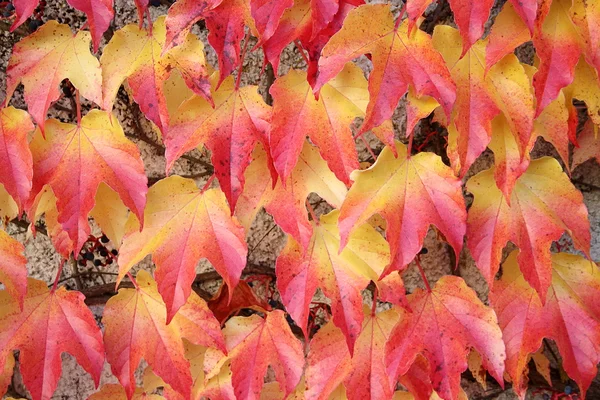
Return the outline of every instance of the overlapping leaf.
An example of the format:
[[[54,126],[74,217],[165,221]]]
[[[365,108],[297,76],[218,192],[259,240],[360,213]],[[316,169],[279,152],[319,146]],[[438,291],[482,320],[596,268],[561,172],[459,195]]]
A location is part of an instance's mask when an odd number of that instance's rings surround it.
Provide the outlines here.
[[[510,199],[510,206],[493,180],[494,168],[479,173],[468,181],[466,189],[476,197],[469,211],[467,234],[467,244],[476,263],[491,288],[495,275],[498,270],[503,248],[509,240],[521,249],[518,260],[525,278],[545,301],[546,293],[551,283],[552,273],[550,251],[550,246],[554,240],[558,240],[564,232],[569,233],[577,247],[585,252],[589,252],[590,240],[589,221],[581,193],[575,188],[556,160],[552,158],[546,157],[532,161],[527,170],[517,181]]]
[[[183,337],[196,344],[224,349],[224,343],[219,324],[204,302],[194,292],[168,325],[166,323],[167,309],[157,290],[156,284],[148,272],[140,271],[137,276],[137,287],[133,289],[120,289],[118,294],[110,299],[106,304],[102,320],[105,327],[104,339],[107,358],[114,374],[125,389],[127,396],[131,398],[135,390],[134,373],[142,357],[152,367],[153,371],[174,389],[185,397],[189,399],[192,382],[188,362],[184,355]]]
[[[328,214],[321,216],[318,224],[313,227],[313,235],[306,251],[294,238],[289,238],[286,246],[277,259],[276,267],[277,285],[286,309],[308,337],[307,327],[310,304],[317,288],[321,289],[330,300],[334,323],[344,332],[351,353],[362,328],[363,315],[361,290],[365,288],[371,280],[377,282],[378,276],[374,269],[382,271],[389,261],[389,249],[383,237],[369,224],[364,224],[355,229],[343,251],[339,252],[340,238],[337,226],[339,211],[335,210]]]
[[[337,208],[341,206],[347,192],[347,188],[329,169],[316,148],[305,141],[297,164],[284,186],[280,179],[272,190],[272,182],[268,178],[268,156],[264,151],[257,149],[254,154],[256,158],[247,170],[248,187],[244,192],[240,202],[240,209],[235,211],[244,226],[248,229],[256,214],[262,206],[271,215],[282,230],[291,236],[300,244],[303,249],[307,249],[311,240],[313,229],[312,223],[308,219],[308,212],[306,206],[307,197],[311,193],[316,193],[331,205]]]
[[[20,352],[20,369],[23,380],[34,400],[50,400],[61,376],[61,353],[67,352],[74,356],[83,369],[91,375],[96,385],[98,385],[104,361],[104,348],[101,333],[91,312],[84,303],[84,297],[80,292],[68,291],[63,288],[49,290],[45,282],[29,279],[27,283],[28,290],[21,310],[17,301],[5,290],[0,292],[0,355],[2,371],[10,353],[17,348]]]
[[[170,170],[174,162],[184,153],[202,144],[212,151],[212,161],[215,168],[215,173],[233,211],[244,186],[244,172],[250,161],[251,152],[258,141],[266,145],[267,135],[272,110],[262,99],[254,85],[237,89],[232,78],[228,78],[213,94],[215,108],[203,98],[196,96],[184,102],[173,119],[168,132],[164,138],[166,148],[167,170]],[[218,73],[214,73],[211,79],[214,89],[216,86]]]
[[[574,149],[573,156],[573,162],[572,167],[573,169],[580,165],[587,160],[594,159],[600,164],[600,140],[597,136],[595,127],[589,120],[584,126],[578,138],[579,147]]]
[[[361,130],[366,131],[390,118],[399,100],[407,91],[409,85],[415,86],[417,96],[424,94],[436,98],[449,117],[456,97],[456,90],[449,73],[439,53],[433,48],[430,37],[422,31],[416,31],[409,37],[407,20],[396,27],[389,6],[384,3],[374,5],[364,5],[351,11],[345,20],[342,29],[334,35],[323,49],[319,65],[319,73],[315,87],[316,91],[339,73],[347,62],[364,54],[370,53],[374,67],[369,78],[369,91],[371,95],[364,123]]]
[[[269,39],[273,35],[279,24],[282,16],[286,9],[291,8],[294,4],[294,0],[250,0],[250,4],[251,14],[255,22],[255,25],[259,35],[259,40],[263,42]]]
[[[527,371],[527,364],[531,355],[541,346],[543,337],[553,338],[562,354],[564,370],[579,384],[583,398],[597,371],[596,365],[600,362],[600,303],[595,293],[600,289],[600,271],[593,263],[575,255],[561,253],[552,255],[552,281],[548,292],[546,304],[544,306],[534,289],[528,284],[519,270],[517,251],[513,251],[503,265],[503,275],[490,293],[490,300],[497,314],[506,346],[507,354],[506,366],[517,393],[523,398],[527,388],[527,377],[522,375]]]
[[[142,221],[146,201],[147,181],[139,151],[135,144],[126,138],[116,118],[112,118],[108,113],[98,110],[93,110],[83,117],[79,126],[63,123],[51,118],[46,123],[46,140],[38,130],[30,146],[33,155],[34,175],[32,193],[28,206],[29,214],[36,213],[31,208],[36,196],[42,192],[45,185],[50,185],[57,199],[58,220],[73,242],[75,254],[79,253],[90,232],[88,215],[94,206],[94,196],[100,183],[104,182],[119,194],[124,204]]]
[[[32,184],[33,168],[33,163],[27,135],[35,129],[29,116],[25,111],[16,109],[14,107],[0,108],[0,184],[4,185],[5,190],[12,196],[21,212],[30,194]]]
[[[181,306],[185,304],[192,290],[191,286],[196,274],[196,266],[201,258],[207,258],[223,278],[231,291],[237,284],[242,271],[246,263],[247,248],[244,231],[235,218],[231,218],[231,212],[221,191],[216,188],[201,192],[192,180],[174,176],[160,181],[149,190],[148,201],[144,214],[144,226],[140,233],[140,225],[136,219],[131,217],[127,225],[127,232],[120,250],[119,259],[119,281],[137,263],[147,255],[152,253],[157,269],[155,273],[159,291],[167,306],[168,321],[170,321]]]
[[[89,26],[92,38],[94,52],[97,52],[102,36],[110,25],[111,21],[114,17],[113,0],[66,0],[73,7],[86,14],[87,18],[87,22]]]
[[[60,93],[60,83],[67,78],[78,89],[82,96],[98,104],[102,104],[102,78],[99,61],[89,52],[90,36],[89,32],[81,31],[74,35],[68,25],[60,24],[55,21],[49,21],[33,33],[15,44],[6,72],[7,74],[6,103],[11,97],[20,82],[24,87],[24,96],[30,114],[39,127],[43,130],[45,123],[47,112],[52,102],[58,100]]]
[[[234,317],[228,321],[223,331],[225,337],[229,357],[231,361],[232,381],[236,397],[246,399],[259,399],[265,374],[269,365],[274,370],[276,379],[281,389],[286,396],[292,392],[300,380],[304,367],[304,356],[301,342],[293,335],[282,311],[276,310],[266,314],[264,319],[255,314],[249,317]]]
[[[221,4],[224,0],[179,0],[170,7],[168,13],[165,23],[166,27],[166,37],[164,45],[165,52],[174,46],[183,43],[193,24],[205,17],[208,12]],[[236,15],[231,15],[232,19],[238,18]]]
[[[489,35],[485,53],[485,61],[487,70],[493,66],[505,56],[513,52],[515,48],[528,41],[531,40],[531,33],[533,30],[533,24],[534,20],[531,21],[532,25],[527,25],[519,15],[518,8],[516,9],[512,2],[506,2],[496,18]],[[535,20],[535,10],[533,16]]]
[[[276,80],[270,91],[274,101],[273,116],[270,134],[270,147],[275,167],[281,178],[285,183],[295,166],[307,136],[318,146],[322,157],[328,161],[328,166],[336,175],[338,179],[349,185],[351,182],[349,176],[352,171],[359,168],[358,158],[350,126],[356,117],[363,116],[368,100],[367,83],[361,70],[357,66],[348,63],[338,76],[322,87],[318,101],[315,97],[304,72],[292,70],[286,75]]]
[[[355,171],[351,177],[355,182],[348,193],[340,212],[339,223],[342,249],[347,243],[351,233],[375,214],[380,214],[387,222],[386,239],[390,243],[391,255],[391,263],[384,275],[396,269],[402,269],[411,262],[414,257],[420,250],[430,224],[435,225],[445,236],[457,255],[460,254],[464,234],[466,230],[466,212],[460,182],[454,175],[451,169],[442,163],[441,159],[432,153],[421,153],[408,158],[406,146],[397,141],[398,158],[394,157],[388,148],[384,149],[374,165],[366,171]]]
[[[26,259],[24,255],[24,246],[16,240],[11,237],[4,231],[0,228],[0,281],[4,286],[6,292],[15,299],[22,309],[27,287],[27,276]]]
[[[468,287],[462,278],[451,276],[444,276],[435,285],[430,293],[419,289],[408,297],[413,314],[402,320],[394,329],[386,346],[386,364],[390,377],[396,377],[407,372],[418,354],[422,354],[430,363],[430,377],[434,388],[443,399],[448,400],[458,397],[460,390],[460,374],[467,369],[466,357],[471,346],[481,354],[484,366],[499,383],[503,384],[504,361],[506,356],[501,332],[494,312],[480,301],[474,291]]]
[[[182,44],[161,55],[166,36],[165,17],[160,17],[154,23],[151,30],[147,31],[133,24],[128,25],[116,32],[111,40],[104,49],[101,59],[103,80],[103,100],[102,105],[105,110],[112,110],[116,95],[122,83],[126,78],[132,93],[133,97],[139,105],[141,110],[164,134],[169,124],[169,115],[166,102],[164,84],[174,67],[181,73],[187,85],[196,93],[210,100],[210,87],[205,62],[202,43],[195,35],[186,35],[182,40]]]

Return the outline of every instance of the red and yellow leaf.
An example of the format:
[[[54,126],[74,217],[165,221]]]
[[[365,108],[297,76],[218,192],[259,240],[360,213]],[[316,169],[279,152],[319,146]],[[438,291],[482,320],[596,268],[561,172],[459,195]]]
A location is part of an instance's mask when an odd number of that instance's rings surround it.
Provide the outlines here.
[[[174,176],[161,180],[150,188],[148,195],[148,201],[144,214],[144,225],[142,231],[137,220],[131,216],[127,224],[127,232],[120,250],[119,259],[119,282],[130,269],[147,255],[152,254],[157,267],[155,274],[159,291],[167,306],[167,322],[171,320],[179,308],[185,304],[192,290],[191,286],[196,276],[196,266],[202,258],[208,259],[231,290],[236,286],[246,262],[247,249],[244,230],[232,215],[221,190],[213,189],[203,192],[198,189],[193,180]]]
[[[6,292],[16,300],[22,309],[27,289],[27,261],[24,255],[24,246],[0,228],[0,281],[4,286]]]
[[[29,279],[27,283],[28,290],[21,309],[18,302],[5,290],[0,292],[0,355],[2,370],[9,355],[14,350],[20,350],[20,370],[25,384],[34,400],[50,400],[61,376],[61,353],[67,352],[74,356],[83,369],[91,375],[96,385],[98,385],[104,361],[104,347],[101,333],[91,312],[84,303],[84,297],[81,293],[60,288],[50,290],[45,282]]]

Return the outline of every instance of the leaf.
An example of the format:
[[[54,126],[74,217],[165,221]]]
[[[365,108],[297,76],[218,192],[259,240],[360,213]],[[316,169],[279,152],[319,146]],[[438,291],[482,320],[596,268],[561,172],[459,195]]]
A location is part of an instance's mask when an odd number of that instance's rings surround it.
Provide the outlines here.
[[[129,400],[127,399],[136,400],[161,400],[165,398],[159,395],[146,393],[143,389],[137,387],[133,395],[128,397],[125,390],[121,385],[115,384],[106,384],[102,386],[101,390],[89,396],[87,400]]]
[[[247,249],[244,230],[232,216],[221,190],[213,189],[202,192],[196,186],[193,180],[175,176],[161,180],[150,188],[144,216],[144,226],[140,232],[140,225],[135,218],[130,217],[126,229],[127,233],[119,252],[119,282],[133,266],[152,253],[157,267],[155,274],[159,291],[167,306],[167,322],[171,321],[178,309],[185,303],[192,290],[191,286],[196,276],[196,266],[202,258],[207,258],[231,290],[236,286],[246,262]]]
[[[196,344],[224,349],[223,339],[218,321],[213,317],[205,302],[193,293],[186,303],[168,325],[166,323],[167,309],[158,292],[154,281],[148,272],[141,270],[137,275],[137,289],[120,289],[118,294],[110,298],[106,304],[102,321],[105,327],[104,339],[106,347],[107,360],[111,365],[112,372],[123,386],[128,398],[132,397],[135,390],[134,373],[142,357],[151,366],[152,370],[175,390],[188,399],[192,382],[189,368],[189,363],[185,358],[182,336]]]
[[[552,254],[552,281],[548,292],[546,304],[543,306],[534,289],[529,286],[519,270],[517,251],[513,251],[503,265],[503,276],[490,293],[490,300],[497,313],[504,336],[512,340],[506,341],[507,353],[507,371],[515,382],[520,382],[530,355],[540,347],[543,336],[554,340],[561,353],[565,370],[579,385],[583,398],[588,387],[596,375],[597,370],[596,366],[600,360],[600,304],[595,293],[600,289],[600,272],[595,265],[579,256],[564,253]],[[525,394],[526,382],[516,387],[521,388],[521,394]]]
[[[64,230],[58,220],[57,201],[52,190],[49,186],[45,186],[43,190],[35,197],[33,205],[29,207],[28,216],[33,221],[38,221],[43,213],[45,216],[44,221],[46,225],[46,229],[49,235],[55,249],[66,261],[73,252],[74,243],[70,238],[68,232]],[[35,224],[30,224],[29,228],[35,235]]]
[[[341,207],[339,225],[342,249],[348,242],[349,236],[355,229],[378,212],[387,222],[386,240],[390,243],[391,255],[391,263],[383,273],[384,276],[394,270],[403,270],[420,250],[430,224],[434,224],[444,235],[456,254],[460,254],[464,234],[466,230],[466,214],[460,179],[456,178],[450,168],[444,165],[439,157],[431,153],[424,152],[408,158],[406,146],[397,141],[398,158],[394,158],[389,149],[384,149],[373,166],[366,171],[355,171],[350,177],[355,181]]]
[[[581,57],[575,68],[574,78],[572,83],[564,91],[567,98],[569,107],[573,108],[573,113],[577,116],[577,111],[572,103],[572,98],[584,101],[587,107],[587,112],[590,118],[596,125],[600,124],[600,82],[597,71],[592,67]]]
[[[327,161],[330,169],[335,173],[337,178],[348,185],[351,183],[349,176],[352,171],[359,168],[358,158],[352,133],[350,127],[356,117],[363,116],[368,99],[367,83],[361,70],[349,62],[336,78],[327,83],[321,90],[318,101],[314,96],[308,83],[306,73],[294,70],[276,80],[270,90],[274,103],[272,124],[270,134],[270,145],[275,167],[284,183],[294,168],[307,135],[319,148],[321,156]]]
[[[596,2],[591,2],[580,0],[575,0],[572,5],[572,10],[571,18],[574,24],[578,29],[581,38],[583,42],[583,51],[589,63],[595,66],[596,70],[600,70],[600,13],[600,5]]]
[[[449,145],[455,146],[460,159],[452,161],[454,168],[463,176],[489,143],[492,135],[491,122],[501,111],[506,116],[509,126],[517,140],[519,159],[529,143],[533,126],[534,112],[530,81],[525,71],[515,56],[508,56],[498,63],[486,74],[485,55],[486,42],[476,42],[460,60],[461,39],[456,30],[448,26],[440,25],[434,29],[433,44],[441,53],[451,72],[453,78],[457,85],[457,98],[450,123],[455,125],[457,135],[456,144],[450,143],[455,139],[449,138]]]
[[[319,154],[316,148],[305,141],[297,164],[284,186],[281,180],[271,190],[271,182],[265,178],[268,173],[268,163],[264,152],[255,153],[257,157],[249,171],[248,180],[249,190],[245,192],[241,207],[244,224],[249,226],[257,212],[264,206],[266,211],[272,215],[277,225],[286,233],[291,236],[301,245],[303,249],[307,249],[311,240],[313,229],[312,223],[308,219],[306,204],[307,198],[310,193],[316,193],[329,204],[337,208],[341,206],[347,191],[346,186],[335,177]]]
[[[0,109],[0,172],[0,182],[8,193],[14,199],[18,206],[19,212],[22,212],[24,205],[29,197],[31,189],[33,172],[32,158],[27,135],[35,129],[27,112],[16,109],[13,106]]]
[[[11,220],[18,216],[18,209],[17,205],[13,199],[8,193],[5,188],[3,184],[0,183],[0,219],[4,221]]]
[[[165,21],[166,29],[166,37],[163,52],[167,51],[174,46],[181,44],[185,40],[193,25],[199,20],[204,18],[208,12],[221,4],[224,0],[178,0],[170,7]]]
[[[365,120],[361,130],[363,132],[379,125],[384,121],[390,119],[401,97],[407,92],[409,85],[415,87],[417,96],[426,95],[433,97],[440,103],[449,117],[456,97],[456,89],[442,58],[433,48],[430,37],[422,31],[416,31],[408,38],[408,23],[404,22],[396,29],[389,5],[385,4],[360,6],[349,13],[341,30],[335,34],[323,49],[319,65],[319,74],[314,88],[316,92],[339,73],[347,62],[364,54],[370,53],[374,67],[369,78],[369,91],[371,96],[367,109]]]
[[[117,93],[122,83],[126,78],[134,99],[139,105],[142,112],[165,134],[166,129],[169,125],[169,117],[165,95],[164,83],[168,78],[172,70],[176,68],[181,73],[189,88],[205,98],[210,99],[210,88],[202,44],[196,36],[190,34],[184,37],[181,45],[161,55],[166,36],[165,17],[160,17],[154,23],[151,31],[147,31],[132,23],[117,31],[104,49],[100,62],[102,66],[103,82],[103,109],[112,110]]]
[[[334,323],[339,327],[345,335],[350,352],[354,351],[354,343],[361,331],[363,318],[361,290],[365,289],[371,280],[377,282],[378,276],[371,266],[377,265],[381,271],[387,265],[389,258],[389,249],[383,237],[369,224],[364,224],[353,230],[353,235],[349,238],[347,246],[340,252],[340,235],[337,227],[339,211],[335,210],[326,215],[322,215],[318,224],[314,224],[311,240],[306,250],[292,238],[288,239],[286,246],[278,256],[276,264],[277,286],[286,309],[308,339],[309,335],[307,326],[309,315],[310,304],[317,288],[321,289],[330,300]]]
[[[15,13],[16,17],[12,24],[10,28],[10,32],[13,32],[31,16],[38,5],[39,0],[20,0],[15,2],[14,6],[15,8]]]
[[[517,47],[531,39],[531,32],[533,29],[533,25],[529,26],[522,19],[512,2],[506,2],[500,12],[497,16],[491,29],[485,53],[485,58],[486,72],[499,61],[507,55],[512,53]],[[532,24],[535,17],[535,10],[533,15]]]
[[[29,113],[40,129],[44,130],[46,116],[51,103],[59,99],[61,92],[59,87],[61,82],[67,78],[83,96],[97,104],[102,104],[102,79],[99,61],[89,52],[90,36],[89,32],[80,31],[74,36],[69,26],[55,21],[49,21],[33,33],[15,44],[6,72],[7,76],[6,104],[12,96],[19,83],[24,84],[24,97],[27,104]]]
[[[485,370],[482,365],[483,360],[479,354],[475,351],[471,351],[467,359],[469,369],[471,373],[478,383],[486,390],[487,388],[487,374]]]
[[[98,110],[93,110],[83,117],[79,126],[63,123],[51,118],[46,123],[46,140],[38,130],[30,145],[33,156],[34,174],[32,193],[28,208],[30,208],[34,198],[42,191],[45,185],[50,185],[57,199],[58,220],[74,244],[74,253],[78,254],[88,238],[90,231],[88,215],[94,206],[94,196],[99,185],[102,181],[117,192],[126,206],[142,221],[144,208],[146,203],[147,181],[139,151],[136,145],[126,138],[116,118],[105,112]]]
[[[579,147],[576,147],[573,152],[572,168],[574,169],[589,159],[595,159],[597,163],[600,163],[600,141],[597,137],[596,133],[597,127],[596,129],[589,119],[585,124],[578,138]]]
[[[533,42],[540,60],[539,68],[533,79],[533,84],[537,101],[536,118],[547,105],[558,96],[560,90],[570,84],[573,80],[575,66],[578,62],[581,51],[577,32],[569,16],[572,0],[555,0],[550,4],[549,9],[540,11],[545,16],[541,29],[537,30],[533,37]],[[544,7],[548,7],[547,3]]]
[[[113,0],[67,0],[69,5],[86,14],[88,20],[87,20],[92,38],[94,52],[97,52],[103,35],[110,25],[111,21],[114,17]]]
[[[12,383],[12,379],[14,371],[15,364],[15,360],[14,356],[12,352],[8,352],[6,360],[5,359],[3,370],[0,371],[0,393],[5,394],[7,390],[9,385]],[[9,399],[5,397],[5,399]]]
[[[97,387],[104,362],[104,348],[101,333],[91,312],[84,303],[84,297],[80,292],[68,291],[61,287],[56,290],[49,290],[45,282],[29,278],[27,284],[27,293],[21,310],[18,304],[7,291],[0,291],[0,360],[3,360],[0,369],[3,369],[8,356],[17,348],[20,352],[20,370],[25,384],[34,400],[49,400],[56,388],[61,374],[61,353],[67,352],[75,357],[83,369],[91,375]]]
[[[174,163],[180,156],[202,144],[212,152],[212,162],[215,167],[215,173],[233,211],[244,186],[244,172],[250,161],[250,154],[258,141],[266,145],[267,135],[271,113],[271,109],[258,93],[256,86],[247,86],[236,90],[233,78],[226,79],[220,87],[216,89],[218,72],[210,79],[213,86],[214,108],[203,98],[196,96],[184,102],[172,120],[168,132],[163,136],[166,147],[167,171],[171,169]]]
[[[98,188],[95,198],[95,205],[90,214],[101,228],[103,233],[107,236],[115,247],[119,247],[125,234],[125,229],[128,218],[129,211],[120,199],[118,193],[102,182]]]
[[[232,381],[236,397],[246,399],[258,399],[263,385],[263,380],[269,364],[274,371],[276,380],[286,396],[292,392],[300,380],[304,366],[304,356],[301,343],[292,333],[283,313],[280,309],[267,313],[264,319],[255,314],[248,317],[234,317],[228,320],[223,331],[226,341],[228,353],[231,360]]]
[[[0,281],[4,286],[5,291],[17,301],[22,310],[27,289],[27,260],[24,255],[24,246],[0,228]]]
[[[509,240],[521,249],[518,260],[527,281],[535,288],[544,303],[548,287],[551,282],[551,272],[550,245],[565,232],[572,236],[575,246],[588,253],[590,244],[590,235],[588,218],[582,195],[573,185],[556,160],[548,156],[531,162],[528,169],[516,182],[509,204],[493,181],[494,167],[474,176],[467,183],[467,190],[476,197],[469,211],[467,226],[467,245],[478,267],[491,288],[499,266],[503,248]]]
[[[468,287],[462,278],[451,276],[444,276],[435,285],[432,291],[428,292],[418,289],[408,297],[413,314],[402,320],[396,325],[386,346],[386,361],[388,374],[393,377],[406,373],[418,354],[422,354],[429,362],[431,367],[430,377],[434,388],[442,398],[447,400],[457,398],[460,392],[460,374],[467,369],[466,357],[471,346],[481,354],[484,368],[503,386],[505,349],[497,319],[492,309],[485,306],[477,297],[474,291]]]
[[[250,0],[250,4],[251,14],[255,22],[256,28],[259,34],[259,38],[260,42],[264,42],[273,36],[280,22],[282,16],[285,10],[291,8],[294,4],[294,0]]]
[[[208,301],[208,305],[217,320],[222,324],[232,315],[243,309],[253,309],[259,312],[270,311],[271,307],[268,303],[257,296],[252,289],[243,279],[233,290],[232,294],[229,293],[230,289],[225,285],[221,285],[217,293]]]

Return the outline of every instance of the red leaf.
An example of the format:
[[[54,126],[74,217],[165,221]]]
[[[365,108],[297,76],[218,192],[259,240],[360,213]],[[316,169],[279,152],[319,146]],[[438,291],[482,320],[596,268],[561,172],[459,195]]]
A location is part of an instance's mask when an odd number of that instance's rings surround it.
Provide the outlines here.
[[[461,278],[453,276],[444,276],[436,284],[431,293],[419,289],[409,296],[409,302],[414,313],[401,321],[394,329],[386,347],[386,359],[390,376],[394,377],[407,373],[418,354],[422,354],[429,362],[431,367],[430,376],[434,388],[442,398],[448,400],[456,398],[460,392],[460,374],[468,368],[466,359],[470,347],[475,348],[482,356],[484,366],[499,383],[503,385],[505,350],[501,332],[494,311],[483,304]]]
[[[38,5],[39,0],[19,0],[14,2],[15,12],[16,17],[13,23],[10,28],[10,31],[13,32],[31,16]]]
[[[66,290],[62,287],[55,291],[49,290],[45,282],[29,279],[27,293],[23,305],[23,311],[20,311],[18,303],[5,291],[0,291],[0,301],[2,312],[0,316],[0,361],[2,369],[9,353],[16,349],[20,350],[20,368],[24,381],[34,400],[50,400],[61,375],[61,353],[67,352],[74,356],[85,371],[92,375],[97,387],[104,362],[104,349],[101,333],[91,312],[84,303],[84,296],[78,292]]]
[[[208,301],[208,305],[215,317],[220,323],[224,323],[229,317],[238,311],[245,308],[252,309],[263,312],[272,310],[270,305],[263,300],[258,298],[250,286],[244,281],[240,281],[238,285],[233,290],[232,294],[229,293],[230,289],[228,285],[221,285],[218,292]]]
[[[181,44],[185,39],[191,28],[196,22],[206,17],[207,13],[221,4],[224,0],[177,0],[169,9],[165,23],[167,32],[163,52],[167,51],[174,46]]]
[[[286,9],[291,8],[294,4],[294,0],[250,0],[251,15],[254,19],[257,30],[259,34],[260,43],[264,42],[270,38],[275,32],[280,22],[281,17]]]
[[[28,135],[35,129],[27,112],[16,109],[12,107],[0,109],[0,183],[13,198],[17,204],[20,213],[22,211],[25,204],[29,197],[32,185],[33,169],[33,164],[31,152],[29,148]]]
[[[110,25],[111,21],[114,17],[113,0],[66,0],[70,5],[80,11],[86,13],[92,38],[94,52],[97,52],[102,36]]]

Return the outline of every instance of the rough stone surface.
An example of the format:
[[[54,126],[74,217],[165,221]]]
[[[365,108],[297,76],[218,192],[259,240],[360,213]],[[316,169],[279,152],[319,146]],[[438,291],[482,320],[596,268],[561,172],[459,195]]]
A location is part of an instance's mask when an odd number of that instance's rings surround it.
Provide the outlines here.
[[[425,243],[428,253],[422,256],[422,264],[428,278],[432,284],[445,274],[456,274],[462,276],[483,301],[487,303],[487,285],[466,248],[458,256],[439,236],[433,227],[426,236]],[[139,146],[149,178],[157,180],[165,176],[165,160],[160,148],[160,137],[146,119],[136,115],[125,90],[121,90],[114,111],[128,136]],[[285,244],[286,238],[280,228],[275,225],[271,216],[261,210],[247,234],[249,251],[248,262],[253,265],[274,266],[277,256]],[[48,238],[42,234],[32,237],[21,227],[9,225],[9,233],[25,244],[30,276],[52,283],[60,260]],[[589,211],[592,234],[592,259],[600,260],[600,166],[593,162],[587,162],[573,171],[573,180],[582,192]],[[63,374],[53,399],[85,399],[96,390],[90,378],[70,355],[63,354]],[[85,21],[85,16],[69,7],[65,0],[53,0],[45,9],[43,21],[54,19],[78,29]],[[256,51],[248,54],[244,62],[243,85],[257,85],[260,94],[265,95],[267,81],[262,73],[263,57],[262,52]],[[2,29],[0,36],[0,100],[4,100],[5,72],[13,45],[21,38],[20,34],[12,34]],[[115,0],[115,18],[112,28],[118,29],[129,23],[137,23],[137,14],[132,0]],[[498,399],[515,399],[513,391],[501,392],[491,384],[487,391],[471,380],[463,379],[463,385],[470,397],[485,396]],[[291,68],[302,69],[307,67],[296,46],[288,45],[282,54],[279,75],[285,74]],[[197,176],[196,181],[200,187],[206,182],[203,166],[183,158],[177,161],[171,173]],[[408,293],[425,286],[416,266],[412,262],[402,274]],[[49,111],[49,116],[65,121],[72,121],[74,117],[69,99],[63,99]],[[404,140],[405,124],[404,101],[402,99],[393,116],[397,139]],[[493,154],[487,150],[473,166],[465,179],[493,165]],[[207,60],[211,66],[217,67],[215,51],[207,44],[207,31],[196,26],[192,30],[204,41]],[[426,135],[435,125],[422,121],[415,130],[415,145],[422,144]],[[533,46],[529,42],[518,49],[517,53],[522,62],[533,63]],[[424,151],[438,151],[443,148],[445,131],[439,130],[442,134],[425,144]],[[12,395],[28,397],[17,369],[13,380]],[[368,132],[364,137],[377,156],[384,146]],[[310,199],[318,214],[330,211],[329,207],[313,194]],[[357,140],[360,161],[373,161],[363,141]],[[550,145],[537,146],[533,156],[556,155]],[[19,108],[26,108],[20,88],[9,102]],[[356,61],[367,76],[373,65],[364,55]],[[117,382],[106,363],[100,384]],[[166,0],[163,5],[151,8],[152,19],[165,14],[168,8]],[[153,271],[154,267],[149,256],[135,268]],[[202,285],[203,289],[213,294],[217,291],[219,282],[213,281]],[[189,156],[206,161],[210,160],[207,153],[196,149]],[[397,15],[404,4],[402,0],[392,0],[393,12]],[[196,269],[199,273],[211,270],[210,264],[203,260]],[[567,235],[560,242],[562,250],[573,250]],[[504,2],[499,0],[493,10],[487,30]],[[137,137],[138,123],[153,144]],[[94,306],[92,310],[100,323],[103,306]],[[66,286],[75,290],[81,282],[66,280]],[[83,280],[83,284],[90,285],[103,283],[97,279]],[[452,15],[447,15],[439,22],[453,24]],[[365,303],[371,303],[371,294],[364,291]],[[140,384],[144,364],[138,370],[137,379]],[[87,112],[92,105],[83,101],[83,112]],[[320,292],[316,296],[316,300],[328,302]],[[457,256],[459,260],[458,270],[452,269]],[[435,8],[433,4],[424,15],[429,16]],[[18,31],[27,34],[29,29],[25,25]],[[73,272],[68,266],[64,271],[67,276]],[[373,0],[368,3],[384,3],[386,0]],[[94,225],[94,234],[100,234],[99,229]],[[102,41],[100,52],[106,43],[106,38]],[[116,272],[114,266],[105,272]],[[379,308],[383,309],[389,306],[381,303]],[[255,39],[251,39],[250,48],[255,44]],[[468,204],[471,195],[465,193]]]

